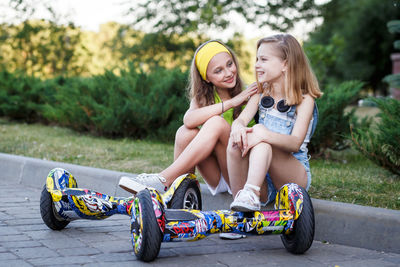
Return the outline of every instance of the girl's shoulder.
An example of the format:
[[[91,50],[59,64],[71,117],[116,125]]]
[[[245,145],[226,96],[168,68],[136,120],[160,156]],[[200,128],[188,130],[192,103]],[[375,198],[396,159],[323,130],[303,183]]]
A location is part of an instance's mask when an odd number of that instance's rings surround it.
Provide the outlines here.
[[[313,97],[309,94],[304,94],[302,100],[302,102],[298,105],[301,105],[306,104],[304,105],[314,104],[315,100],[314,97]]]
[[[297,111],[297,113],[302,111],[305,110],[311,110],[311,112],[314,108],[314,104],[315,100],[310,94],[304,94],[302,100],[303,101],[299,104],[298,104],[296,109]]]

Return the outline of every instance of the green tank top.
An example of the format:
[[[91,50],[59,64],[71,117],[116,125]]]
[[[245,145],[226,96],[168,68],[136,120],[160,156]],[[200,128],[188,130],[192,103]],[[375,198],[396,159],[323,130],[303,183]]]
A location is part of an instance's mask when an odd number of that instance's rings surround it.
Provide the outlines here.
[[[232,125],[234,119],[233,118],[234,110],[235,109],[231,108],[227,110],[222,114],[222,115],[225,120],[231,125]],[[222,102],[216,90],[214,90],[214,97],[215,103],[220,103]],[[256,124],[253,118],[248,125],[248,127],[251,127],[255,125]],[[242,111],[245,107],[246,106],[242,106]]]

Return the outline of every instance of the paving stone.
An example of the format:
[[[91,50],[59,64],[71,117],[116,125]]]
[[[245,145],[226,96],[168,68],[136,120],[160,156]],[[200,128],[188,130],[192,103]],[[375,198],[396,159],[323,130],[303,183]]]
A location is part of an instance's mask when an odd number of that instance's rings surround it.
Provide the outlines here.
[[[23,233],[31,238],[35,240],[44,240],[42,239],[49,240],[59,239],[61,240],[66,239],[69,237],[62,231],[56,231],[48,229],[49,230],[37,231],[24,231]]]
[[[28,236],[23,234],[18,234],[16,235],[7,235],[1,236],[0,243],[2,242],[17,241],[23,241],[30,240],[32,239]]]
[[[33,265],[25,261],[21,260],[7,260],[1,263],[5,265],[3,266],[12,267],[26,267],[33,266]]]
[[[79,247],[83,247],[87,244],[85,244],[76,239],[72,238],[60,238],[56,239],[49,239],[41,240],[39,241],[47,247],[52,249],[69,248]]]
[[[5,226],[0,226],[0,239],[3,236],[11,235],[15,235],[20,234],[20,231],[14,227],[8,226],[9,225]]]
[[[5,261],[6,260],[10,260],[17,259],[19,258],[15,255],[9,252],[0,252],[0,263]]]
[[[132,252],[113,253],[103,253],[90,256],[92,258],[96,261],[101,262],[118,262],[118,266],[120,261],[137,261],[137,259],[133,252],[131,251]]]
[[[118,240],[114,241],[104,240],[103,242],[97,243],[93,243],[92,246],[93,247],[98,249],[105,253],[110,253],[127,252],[131,252],[132,250],[131,240]]]
[[[39,224],[29,225],[20,225],[12,226],[19,231],[25,232],[26,231],[36,231],[49,230],[49,228],[43,223]]]
[[[151,266],[155,266],[152,264],[142,262],[132,261],[118,261],[117,267],[140,267],[145,266],[147,267]],[[98,262],[94,263],[85,264],[82,266],[89,267],[110,267],[110,263],[108,262]]]
[[[73,266],[80,265],[93,262],[93,261],[94,260],[87,256],[71,256],[67,257],[46,257],[33,259],[29,259],[28,262],[34,265],[41,266],[54,266],[58,265],[69,266]]]
[[[74,256],[93,255],[103,253],[99,250],[94,248],[88,247],[67,247],[69,248],[57,249],[57,252],[61,255],[65,257]]]
[[[8,220],[3,221],[8,225],[15,226],[23,226],[27,225],[31,226],[36,225],[42,225],[44,224],[42,219],[40,218],[31,218],[25,219],[26,218],[22,219],[18,219]]]
[[[37,241],[28,240],[26,241],[7,241],[9,242],[0,241],[0,243],[3,247],[10,248],[28,248],[39,247],[43,245],[41,243]]]
[[[56,256],[59,256],[55,251],[45,247],[36,247],[32,248],[14,248],[9,250],[21,258],[27,260],[27,259],[40,258],[48,258]]]

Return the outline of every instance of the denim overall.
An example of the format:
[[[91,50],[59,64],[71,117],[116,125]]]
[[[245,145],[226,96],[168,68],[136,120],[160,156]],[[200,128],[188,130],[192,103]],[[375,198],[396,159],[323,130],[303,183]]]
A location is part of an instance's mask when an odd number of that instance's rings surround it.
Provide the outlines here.
[[[269,108],[262,107],[260,100],[259,105],[259,124],[263,124],[266,128],[272,131],[277,133],[290,135],[292,132],[297,117],[296,112],[296,105],[291,106],[287,112],[282,113],[273,107]],[[307,183],[306,190],[308,190],[311,184],[311,176],[309,162],[307,145],[309,142],[315,130],[317,124],[318,118],[318,109],[316,103],[314,106],[313,115],[308,128],[306,136],[298,152],[292,153],[295,158],[304,166],[307,173]],[[267,204],[274,201],[277,191],[273,184],[269,174],[267,172],[266,178],[268,186],[268,197],[267,202],[262,204]]]

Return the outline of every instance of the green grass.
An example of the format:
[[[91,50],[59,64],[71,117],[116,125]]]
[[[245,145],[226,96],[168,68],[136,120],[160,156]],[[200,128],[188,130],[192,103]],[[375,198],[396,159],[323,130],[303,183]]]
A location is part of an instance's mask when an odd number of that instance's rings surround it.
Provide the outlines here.
[[[329,160],[317,159],[310,161],[312,176],[312,185],[310,189],[310,195],[315,198],[371,206],[394,209],[400,209],[400,177],[393,174],[376,165],[355,150],[347,150],[340,152],[332,152]]]
[[[38,124],[29,124],[12,122],[0,117],[0,152],[26,156],[48,160],[66,162],[81,165],[134,173],[149,172],[159,172],[170,164],[173,160],[173,144],[167,144],[149,141],[126,139],[110,139],[81,134],[68,129],[54,126],[45,126]],[[377,166],[354,150],[338,152],[332,151],[328,160],[324,159],[311,159],[310,163],[313,180],[310,190],[310,197],[329,200],[400,210],[400,178]]]

